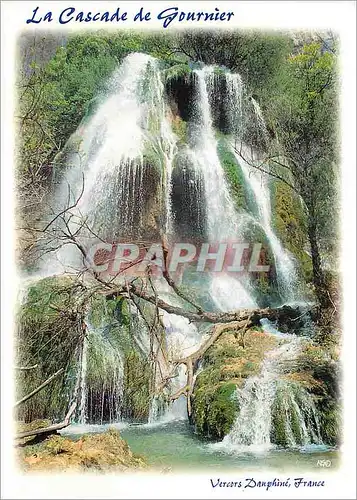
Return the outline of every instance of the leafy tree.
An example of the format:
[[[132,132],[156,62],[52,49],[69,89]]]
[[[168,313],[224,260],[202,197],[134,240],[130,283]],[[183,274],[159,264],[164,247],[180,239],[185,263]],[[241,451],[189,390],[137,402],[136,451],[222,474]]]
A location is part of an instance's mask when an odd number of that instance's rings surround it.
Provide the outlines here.
[[[275,172],[283,179],[301,196],[307,212],[308,224],[307,230],[310,245],[313,268],[313,279],[319,304],[323,309],[330,306],[329,294],[324,272],[322,248],[331,250],[337,224],[337,197],[338,155],[336,127],[337,118],[336,99],[336,64],[334,52],[324,50],[323,44],[314,42],[306,45],[297,53],[290,56],[288,62],[281,73],[281,86],[267,104],[269,122],[269,126],[274,129],[276,138],[270,156],[275,159]],[[281,159],[283,149],[284,160]]]
[[[179,32],[168,42],[171,49],[167,54],[184,56],[190,60],[207,64],[224,66],[235,72],[239,72],[252,91],[256,93],[260,89],[268,86],[279,68],[283,63],[292,48],[292,40],[286,36],[270,34],[264,34],[252,31],[247,32],[237,31],[195,31]]]

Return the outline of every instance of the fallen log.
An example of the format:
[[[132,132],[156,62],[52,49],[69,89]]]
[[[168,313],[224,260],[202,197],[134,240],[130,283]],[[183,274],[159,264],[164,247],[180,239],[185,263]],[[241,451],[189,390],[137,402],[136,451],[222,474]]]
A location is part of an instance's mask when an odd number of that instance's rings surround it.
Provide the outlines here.
[[[18,406],[34,396],[51,382],[59,375],[64,371],[64,368],[61,368],[55,373],[51,376],[39,386],[30,393],[23,397],[22,399],[15,403],[14,407],[16,408]]]
[[[76,406],[76,401],[71,406],[63,421],[59,423],[46,427],[20,433],[15,436],[15,439],[21,439],[27,437],[44,434],[50,434],[55,432],[68,426],[70,422],[70,419],[75,410]]]
[[[201,310],[195,311],[190,311],[178,306],[171,305],[159,298],[148,293],[143,289],[136,287],[133,283],[129,283],[125,288],[117,288],[110,290],[106,290],[103,294],[108,298],[113,298],[119,296],[130,296],[130,294],[142,299],[169,313],[185,317],[192,322],[205,322],[215,324],[249,320],[249,326],[258,326],[260,319],[266,318],[270,320],[278,320],[286,318],[293,319],[297,319],[301,314],[301,308],[289,306],[285,305],[277,308],[247,309],[228,312],[223,312],[215,313]]]

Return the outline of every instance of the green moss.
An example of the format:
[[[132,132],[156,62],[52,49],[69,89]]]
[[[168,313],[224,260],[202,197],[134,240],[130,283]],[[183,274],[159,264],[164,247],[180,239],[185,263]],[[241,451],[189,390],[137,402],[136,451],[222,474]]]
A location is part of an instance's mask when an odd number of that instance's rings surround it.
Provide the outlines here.
[[[281,299],[279,295],[276,279],[276,275],[274,271],[275,267],[275,260],[273,252],[271,248],[270,242],[263,228],[258,224],[251,223],[246,225],[244,236],[245,240],[254,243],[261,243],[262,246],[260,254],[261,256],[259,264],[270,266],[270,272],[259,272],[251,273],[251,278],[256,294],[256,302],[262,307],[274,306],[281,303]]]
[[[227,70],[226,69],[226,68],[218,66],[215,66],[213,70],[214,74],[219,75],[225,75]]]
[[[256,208],[254,202],[254,197],[250,191],[246,188],[243,174],[235,157],[224,137],[221,136],[218,141],[217,151],[219,159],[224,170],[226,178],[228,182],[231,194],[236,205],[237,209],[243,209],[249,212],[256,211]]]
[[[307,240],[306,218],[301,201],[295,193],[283,182],[274,180],[271,185],[273,224],[279,238],[284,246],[295,256],[299,263],[306,281],[311,281],[312,277],[312,264],[311,259],[306,250],[308,245]]]
[[[320,412],[321,418],[320,417],[321,424],[322,436],[323,442],[331,446],[335,446],[340,444],[341,436],[341,410],[336,402],[331,403],[323,406],[321,413]]]
[[[142,157],[143,165],[144,163],[145,168],[150,168],[157,173],[161,175],[161,173],[163,170],[164,160],[161,154],[158,150],[154,147],[152,142],[148,142],[145,144],[144,151]]]
[[[102,327],[106,323],[110,325],[115,321],[116,323],[126,327],[130,325],[131,317],[128,301],[122,297],[118,297],[113,299],[107,300],[105,296],[96,294],[91,297],[90,307],[88,315],[89,323],[94,327]]]
[[[284,447],[288,447],[288,440],[286,430],[286,415],[285,410],[283,404],[283,397],[282,392],[278,390],[276,394],[272,411],[272,423],[271,438],[271,442],[279,446]]]
[[[81,316],[76,310],[76,305],[79,300],[81,289],[69,278],[48,278],[37,282],[29,287],[26,298],[17,313],[16,349],[17,356],[16,363],[19,366],[37,366],[30,370],[16,370],[17,397],[20,398],[37,387],[45,380],[60,369],[64,367],[64,372],[45,388],[18,409],[18,418],[27,422],[36,419],[47,418],[51,420],[65,414],[75,381],[75,368],[77,347],[80,343],[83,333],[81,326]]]
[[[227,382],[229,383],[221,383],[207,390],[205,387],[197,390],[194,397],[194,419],[196,428],[198,433],[203,434],[215,439],[222,439],[230,430],[235,420],[238,410],[237,403],[234,397],[234,393],[236,389],[236,384]]]
[[[271,439],[272,443],[282,447],[287,447],[291,445],[291,439],[298,444],[303,444],[302,439],[299,417],[291,395],[292,392],[298,401],[299,399],[296,393],[301,390],[297,384],[283,382],[278,384],[272,411],[272,422]]]
[[[172,129],[176,136],[178,137],[179,143],[184,144],[188,143],[187,142],[187,122],[183,120],[178,116],[176,116],[172,121]]]
[[[203,360],[203,368],[197,377],[192,400],[193,415],[192,419],[198,434],[215,439],[222,439],[230,430],[237,416],[239,410],[237,401],[234,397],[234,393],[237,387],[242,386],[247,378],[258,374],[260,370],[265,351],[275,346],[277,341],[273,336],[265,334],[258,329],[250,330],[245,335],[245,349],[241,344],[238,332],[233,330],[222,335],[215,344],[208,349]]]

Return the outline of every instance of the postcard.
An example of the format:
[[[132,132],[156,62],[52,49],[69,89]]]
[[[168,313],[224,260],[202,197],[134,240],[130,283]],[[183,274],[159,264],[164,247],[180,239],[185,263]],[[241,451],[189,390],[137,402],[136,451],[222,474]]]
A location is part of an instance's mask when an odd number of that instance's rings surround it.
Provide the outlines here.
[[[3,298],[3,464],[6,498],[355,498],[355,333],[354,329],[355,211],[355,2],[106,2],[2,2],[2,58]]]

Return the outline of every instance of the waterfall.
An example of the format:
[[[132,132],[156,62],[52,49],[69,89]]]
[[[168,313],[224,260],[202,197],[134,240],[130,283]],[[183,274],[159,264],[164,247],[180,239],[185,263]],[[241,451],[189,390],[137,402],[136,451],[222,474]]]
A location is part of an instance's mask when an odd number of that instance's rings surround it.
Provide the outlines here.
[[[118,422],[121,418],[121,407],[123,395],[124,380],[124,366],[120,347],[110,340],[105,331],[105,327],[95,328],[87,318],[86,323],[87,334],[83,342],[82,352],[80,362],[79,412],[79,423],[84,424],[88,422],[100,422],[101,424],[105,422]]]
[[[79,419],[79,423],[84,424],[86,423],[87,407],[87,387],[86,383],[87,373],[87,365],[88,345],[88,341],[86,337],[83,340],[83,344],[82,349],[80,367],[80,394]]]
[[[197,132],[193,153],[204,182],[207,212],[208,234],[211,242],[222,242],[242,238],[244,226],[242,223],[244,219],[239,217],[234,206],[217,152],[217,141],[215,137],[212,120],[209,95],[213,92],[214,80],[214,74],[212,66],[200,70],[196,70],[195,74],[197,78],[197,97],[196,110]],[[239,280],[229,276],[219,275],[212,278],[210,292],[218,308],[225,311],[242,307],[254,308],[257,304],[249,291],[247,280],[243,277]],[[230,79],[231,97],[234,91],[238,92],[237,105],[233,106],[234,114],[232,120],[237,118],[240,114],[241,104],[241,82]]]
[[[265,364],[259,377],[252,377],[247,380],[243,389],[237,389],[236,397],[239,410],[239,417],[235,422],[231,431],[224,439],[224,444],[229,446],[236,445],[244,447],[249,446],[253,450],[263,450],[270,447],[271,419],[271,412],[275,394],[275,380],[273,375]]]
[[[228,275],[220,275],[212,277],[210,288],[210,292],[219,310],[223,312],[240,308],[249,308],[253,309],[257,307],[257,305],[251,293],[249,293],[248,283],[245,283],[245,286],[238,280]]]
[[[273,230],[271,218],[271,208],[269,182],[268,174],[262,172],[249,165],[245,159],[254,164],[254,153],[250,151],[248,147],[242,143],[241,124],[243,120],[242,105],[242,97],[243,87],[241,78],[239,74],[235,74],[227,73],[227,108],[232,132],[234,136],[236,144],[240,144],[240,148],[241,156],[232,147],[232,151],[243,174],[246,183],[250,188],[253,194],[256,205],[258,209],[258,222],[264,230],[275,259],[275,263],[279,292],[285,302],[292,302],[296,300],[296,285],[298,278],[292,256],[283,247],[279,239]],[[266,140],[268,139],[268,134],[267,129],[263,115],[259,105],[255,99],[251,96],[250,100],[253,107],[259,129]]]
[[[214,84],[214,75],[212,66],[201,70],[196,70],[195,75],[197,78],[197,97],[195,119],[197,123],[197,129],[193,151],[196,163],[202,175],[205,189],[205,198],[207,209],[208,234],[211,241],[216,241],[221,242],[231,238],[236,238],[239,233],[239,225],[237,219],[237,214],[235,210],[218,156],[217,151],[217,142],[214,132],[210,106],[209,93]]]
[[[257,223],[263,228],[274,254],[281,293],[285,300],[292,300],[296,281],[296,274],[292,258],[283,248],[272,227],[268,178],[252,175],[249,165],[236,156],[246,182],[253,192],[258,210],[258,219],[236,210],[217,150],[217,142],[212,116],[212,95],[215,91],[215,75],[213,66],[192,71],[194,101],[188,143],[179,149],[178,140],[172,130],[169,109],[158,61],[149,55],[133,53],[127,56],[111,78],[92,115],[84,121],[69,142],[78,149],[70,155],[62,180],[54,194],[53,205],[55,211],[62,210],[69,204],[75,204],[67,226],[74,232],[83,227],[78,237],[85,245],[95,234],[105,241],[116,241],[128,238],[132,241],[145,241],[149,224],[150,238],[172,235],[180,214],[173,204],[175,181],[186,189],[186,199],[192,214],[197,204],[205,205],[197,210],[197,227],[211,244],[242,241],[247,229]],[[124,364],[121,346],[110,339],[110,324],[92,325],[88,320],[86,337],[83,343],[79,372],[80,423],[114,421],[121,419],[124,379]],[[269,446],[273,409],[278,392],[287,412],[294,406],[294,417],[302,419],[303,440],[319,439],[313,404],[306,397],[303,404],[297,395],[284,396],[284,387],[278,380],[276,358],[267,357],[260,375],[249,379],[236,393],[241,415],[224,442],[250,446]],[[209,292],[218,311],[227,311],[242,308],[256,308],[255,291],[246,274],[238,277],[212,273],[209,279]],[[172,361],[187,356],[199,347],[205,335],[185,318],[163,312],[161,318],[165,328],[168,353]],[[244,88],[240,75],[225,73],[226,93],[223,104],[232,134],[240,140],[244,131]],[[82,269],[83,257],[75,245],[65,244],[55,253],[52,259],[47,258],[41,271],[43,275]],[[186,399],[181,396],[163,412],[161,401],[155,396],[151,403],[149,421],[154,422],[163,418],[182,418],[186,416]],[[149,335],[143,321],[139,319],[135,326],[137,333],[133,336],[139,350],[149,356]],[[165,283],[156,283],[157,294],[171,305],[186,306]],[[186,385],[185,366],[180,366],[170,385],[171,394]],[[252,98],[255,115],[264,135],[268,133],[258,103]],[[173,180],[173,163],[179,153],[184,156],[191,169],[175,169]],[[160,369],[167,362],[159,357]],[[292,430],[291,443],[298,440]],[[311,438],[312,426],[316,428],[315,436]],[[287,429],[288,436],[293,424],[292,420]]]
[[[168,356],[170,360],[175,360],[186,357],[198,349],[204,337],[195,325],[191,323],[187,318],[162,311],[162,320],[165,330]],[[157,397],[153,397],[150,410],[149,423],[152,423],[187,418],[187,410],[186,397],[182,394],[179,398],[165,406],[161,405]],[[169,305],[183,306],[182,301],[171,291],[166,282],[157,282],[157,287],[161,296]],[[176,369],[176,373],[171,382],[170,393],[173,394],[186,385],[187,380],[185,367],[181,365]]]
[[[243,130],[243,83],[241,78],[239,74],[226,73],[226,77],[227,93],[225,97],[225,105],[226,111],[229,121],[229,128],[232,135],[239,140],[241,139]]]
[[[233,152],[242,171],[246,182],[250,187],[254,195],[255,201],[258,208],[258,220],[266,235],[274,256],[279,290],[281,296],[285,302],[292,302],[296,300],[296,286],[298,279],[293,259],[287,250],[284,249],[280,241],[273,230],[271,220],[271,207],[268,175],[258,171],[252,167],[239,155],[234,150]],[[242,148],[242,157],[247,158],[249,154],[247,148]]]
[[[286,340],[283,345],[267,353],[262,365],[261,374],[248,378],[242,388],[237,388],[235,396],[238,409],[238,416],[230,432],[225,437],[222,442],[214,446],[232,452],[238,451],[263,452],[274,446],[272,442],[273,427],[273,418],[279,418],[283,424],[283,432],[285,436],[285,446],[291,448],[313,444],[321,444],[320,424],[314,402],[307,390],[289,383],[282,377],[282,370],[284,363],[294,360],[301,349],[304,339],[290,335],[278,335]]]
[[[52,203],[55,213],[74,203],[69,225],[73,232],[83,227],[77,238],[85,243],[96,234],[101,238],[107,240],[129,237],[144,237],[148,224],[147,218],[155,199],[155,189],[160,189],[161,178],[164,179],[165,212],[161,220],[161,227],[156,228],[158,234],[161,229],[171,230],[171,215],[172,163],[175,151],[176,138],[171,129],[161,76],[157,60],[145,54],[133,53],[125,58],[110,80],[97,108],[91,117],[84,122],[69,141],[73,150],[74,144],[76,149],[67,162],[67,170],[53,197]],[[76,246],[66,244],[56,251],[50,259],[47,254],[40,271],[42,275],[51,275],[83,268],[83,258]],[[92,231],[86,231],[83,222],[90,227]]]
[[[254,111],[258,126],[258,127],[262,133],[263,137],[266,142],[268,142],[269,138],[269,136],[265,121],[259,104],[254,98],[255,97],[251,97],[250,99],[253,106]]]
[[[164,313],[163,320],[167,335],[168,349],[169,355],[171,359],[177,359],[186,357],[198,349],[203,339],[202,335],[198,330],[196,326],[190,323],[188,319],[180,316]],[[169,413],[172,418],[179,419],[187,418],[187,406],[186,397],[182,395],[174,401],[169,409]],[[173,394],[186,385],[187,381],[186,373],[186,369],[184,365],[178,366],[178,374],[173,381],[171,389],[171,393]]]

